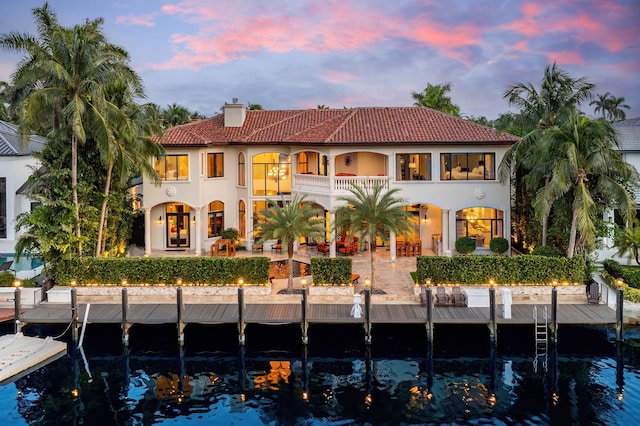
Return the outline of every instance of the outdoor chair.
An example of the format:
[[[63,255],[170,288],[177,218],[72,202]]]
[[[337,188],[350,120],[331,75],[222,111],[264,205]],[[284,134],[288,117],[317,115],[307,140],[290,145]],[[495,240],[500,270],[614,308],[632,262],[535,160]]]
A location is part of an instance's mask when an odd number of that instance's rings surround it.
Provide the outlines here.
[[[271,250],[274,252],[279,253],[277,252],[282,253],[282,242],[281,240],[277,240],[276,244],[274,244],[271,246]]]
[[[449,306],[450,304],[450,297],[445,291],[445,287],[443,286],[436,286],[435,306]]]
[[[593,281],[589,284],[587,296],[588,300],[588,303],[593,304],[599,304],[601,299],[600,286],[598,282]]]
[[[10,268],[13,262],[13,260],[8,260],[10,261],[6,261],[1,264],[0,265],[0,272],[11,270]]]
[[[254,239],[254,243],[252,246],[252,252],[259,252],[257,251],[263,252],[263,243],[257,241],[259,240],[257,238],[255,241]]]
[[[452,288],[452,302],[454,306],[459,307],[466,307],[467,305],[467,297],[466,293],[463,292],[460,286],[455,286],[453,287]]]

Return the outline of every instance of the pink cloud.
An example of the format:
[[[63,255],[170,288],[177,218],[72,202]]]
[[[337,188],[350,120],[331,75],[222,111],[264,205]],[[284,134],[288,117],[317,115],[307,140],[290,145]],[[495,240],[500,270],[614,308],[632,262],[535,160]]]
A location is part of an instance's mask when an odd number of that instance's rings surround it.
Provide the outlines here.
[[[155,14],[147,14],[149,15],[138,16],[132,15],[120,16],[116,17],[116,24],[139,26],[153,27],[155,24],[154,20],[155,18]]]
[[[319,3],[296,3],[296,10],[282,11],[259,4],[216,2],[214,7],[208,1],[186,0],[180,3],[162,6],[162,12],[180,17],[188,22],[199,23],[197,35],[176,34],[171,38],[176,49],[181,52],[167,62],[154,65],[155,69],[188,68],[196,69],[245,57],[255,52],[283,53],[296,50],[317,53],[366,49],[393,38],[402,38],[430,46],[449,57],[465,62],[467,53],[459,47],[477,45],[482,30],[470,25],[445,25],[424,14],[410,20],[382,9],[369,7],[367,3],[346,2],[335,0]]]

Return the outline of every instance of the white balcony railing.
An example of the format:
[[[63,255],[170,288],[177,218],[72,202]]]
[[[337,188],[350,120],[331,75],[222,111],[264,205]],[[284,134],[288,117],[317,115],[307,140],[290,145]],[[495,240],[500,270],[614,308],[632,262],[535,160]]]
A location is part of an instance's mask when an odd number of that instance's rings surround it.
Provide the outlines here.
[[[338,176],[332,177],[326,176],[294,174],[293,190],[297,192],[304,192],[324,194],[347,194],[349,190],[354,184],[364,189],[371,189],[377,182],[381,182],[386,190],[389,188],[389,178],[386,176]]]

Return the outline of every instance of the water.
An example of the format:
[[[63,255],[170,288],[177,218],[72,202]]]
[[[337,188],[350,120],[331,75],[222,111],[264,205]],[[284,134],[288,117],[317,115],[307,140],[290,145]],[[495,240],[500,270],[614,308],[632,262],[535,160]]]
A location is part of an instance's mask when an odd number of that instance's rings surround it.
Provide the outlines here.
[[[39,274],[42,270],[43,264],[40,258],[27,256],[21,256],[19,261],[15,262],[15,253],[5,254],[0,255],[0,263],[10,260],[12,260],[11,270],[15,271],[18,278],[22,279],[31,278]]]
[[[425,332],[421,327],[374,326],[373,346],[368,351],[362,343],[362,327],[311,327],[309,348],[299,346],[299,327],[248,326],[246,351],[237,350],[234,326],[187,326],[186,347],[182,354],[175,341],[175,326],[132,327],[130,352],[122,353],[117,326],[89,326],[85,346],[87,363],[80,357],[65,357],[13,383],[0,387],[0,418],[4,425],[56,425],[61,424],[116,425],[184,424],[195,425],[332,425],[487,424],[508,425],[573,424],[634,425],[640,417],[640,334],[629,329],[620,357],[608,330],[564,327],[560,331],[557,353],[551,352],[546,367],[542,358],[534,372],[529,327],[501,328],[499,351],[491,351],[482,327],[436,327],[436,343],[431,357],[423,344]],[[80,390],[77,399],[70,394],[75,387]]]

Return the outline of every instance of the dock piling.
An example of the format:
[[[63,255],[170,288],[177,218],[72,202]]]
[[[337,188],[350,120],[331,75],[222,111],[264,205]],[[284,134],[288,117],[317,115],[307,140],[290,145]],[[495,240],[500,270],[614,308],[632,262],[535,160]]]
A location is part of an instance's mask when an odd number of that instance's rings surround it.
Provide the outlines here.
[[[624,298],[623,287],[623,283],[622,279],[617,279],[616,282],[617,289],[616,296],[616,341],[620,342],[624,341],[623,331],[623,313],[624,311],[623,306]]]
[[[370,285],[365,285],[365,344],[370,345],[372,340],[371,331],[372,326],[371,325],[371,290]]]
[[[309,340],[308,337],[308,323],[307,319],[308,297],[308,288],[305,286],[303,286],[301,298],[301,303],[302,321],[301,325],[302,335],[302,344],[307,345]]]
[[[121,323],[122,335],[122,342],[125,347],[128,347],[129,341],[129,331],[130,325],[128,322],[128,309],[129,309],[127,288],[123,286],[122,291],[122,298],[121,302],[122,310],[122,319]]]
[[[490,315],[489,329],[490,337],[490,341],[492,346],[497,346],[497,333],[496,310],[496,305],[495,288],[492,284],[489,288]]]
[[[238,322],[239,344],[240,346],[244,346],[246,342],[245,330],[246,324],[244,318],[244,289],[240,286],[238,289]]]
[[[19,286],[16,286],[14,293],[14,319],[15,317],[14,333],[17,334],[21,331],[22,327],[20,311],[21,311],[21,290]]]
[[[77,290],[75,287],[74,287],[72,287],[70,292],[71,294],[71,328],[73,348],[74,352],[78,347],[79,340],[78,325],[79,318],[78,315]]]
[[[176,290],[177,314],[177,322],[178,342],[179,346],[183,349],[185,339],[184,334],[185,324],[183,320],[184,309],[183,294],[183,290],[181,286],[178,286]]]
[[[554,284],[552,288],[551,299],[551,317],[550,332],[551,330],[550,339],[552,344],[557,343],[557,338],[558,322],[557,317],[558,303],[558,299],[557,288]]]
[[[432,289],[429,285],[425,290],[426,294],[426,320],[427,342],[428,346],[433,350],[433,306],[432,293]]]

